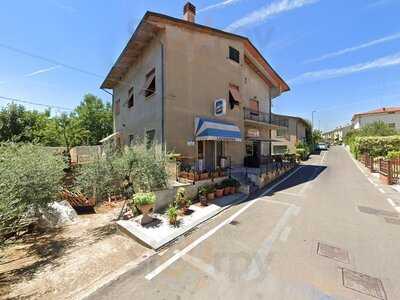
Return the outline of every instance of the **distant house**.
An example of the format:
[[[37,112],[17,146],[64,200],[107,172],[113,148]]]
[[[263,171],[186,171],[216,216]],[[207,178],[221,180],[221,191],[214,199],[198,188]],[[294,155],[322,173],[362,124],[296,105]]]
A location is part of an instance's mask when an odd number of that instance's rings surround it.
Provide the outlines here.
[[[353,116],[352,121],[352,125],[354,129],[359,129],[363,127],[368,124],[375,123],[373,122],[381,121],[387,124],[391,127],[397,130],[400,130],[400,107],[385,107],[362,113],[358,113]]]
[[[278,115],[285,120],[286,118],[288,126],[279,128],[273,129],[271,134],[272,144],[272,154],[275,155],[290,153],[292,154],[296,152],[296,145],[300,142],[306,142],[307,134],[307,129],[311,126],[303,119],[298,117],[282,115]]]
[[[269,64],[248,38],[195,23],[196,9],[190,2],[184,6],[184,18],[179,19],[153,12],[146,13],[120,56],[102,84],[102,89],[113,89],[114,131],[119,133],[122,142],[128,146],[137,137],[145,138],[148,143],[158,141],[166,150],[175,152],[198,161],[197,168],[210,170],[219,167],[228,156],[233,165],[242,165],[248,156],[252,157],[249,161],[260,163],[264,156],[271,156],[271,129],[284,127],[288,125],[278,116],[271,114],[271,101],[290,89],[288,85]]]
[[[336,128],[333,130],[323,133],[323,135],[322,135],[324,139],[325,140],[329,142],[343,142],[343,140],[346,135],[353,127],[352,125],[347,125],[345,126],[340,126]]]

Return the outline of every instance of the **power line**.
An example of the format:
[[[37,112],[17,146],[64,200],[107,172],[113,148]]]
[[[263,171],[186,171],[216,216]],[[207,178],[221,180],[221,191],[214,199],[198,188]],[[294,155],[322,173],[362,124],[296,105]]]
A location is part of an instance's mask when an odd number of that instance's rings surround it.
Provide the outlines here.
[[[13,98],[8,97],[0,96],[0,100],[5,100],[9,102],[10,101],[16,102],[33,105],[56,109],[60,110],[69,111],[73,111],[74,109],[57,106],[40,103],[35,102],[26,100],[19,99]]]

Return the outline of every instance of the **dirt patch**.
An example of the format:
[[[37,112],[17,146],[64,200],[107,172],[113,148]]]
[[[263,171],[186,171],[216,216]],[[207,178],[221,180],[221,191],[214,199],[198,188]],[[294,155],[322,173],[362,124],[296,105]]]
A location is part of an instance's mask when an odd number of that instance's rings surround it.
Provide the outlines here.
[[[127,263],[143,255],[148,249],[129,238],[118,234],[114,220],[122,204],[118,202],[114,207],[104,206],[97,209],[95,214],[80,215],[76,223],[54,231],[27,236],[17,244],[9,247],[0,252],[0,299],[26,299],[35,298],[58,299],[67,299],[78,291],[82,291],[101,278]]]

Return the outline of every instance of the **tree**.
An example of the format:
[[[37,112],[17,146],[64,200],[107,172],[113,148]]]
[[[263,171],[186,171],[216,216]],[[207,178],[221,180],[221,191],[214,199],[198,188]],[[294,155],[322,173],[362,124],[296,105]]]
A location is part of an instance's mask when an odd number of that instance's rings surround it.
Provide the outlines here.
[[[75,110],[73,116],[76,120],[81,128],[88,133],[86,144],[90,145],[94,145],[98,144],[100,140],[109,135],[113,132],[113,120],[112,111],[110,103],[105,103],[99,98],[91,94],[86,94],[83,100],[79,106]]]

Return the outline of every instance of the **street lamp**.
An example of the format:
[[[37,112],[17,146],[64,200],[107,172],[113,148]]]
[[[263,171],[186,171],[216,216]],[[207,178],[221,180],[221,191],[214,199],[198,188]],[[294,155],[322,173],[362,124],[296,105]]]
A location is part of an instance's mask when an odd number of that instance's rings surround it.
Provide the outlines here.
[[[315,110],[313,110],[312,113],[312,129],[314,129],[314,113],[318,112]]]

